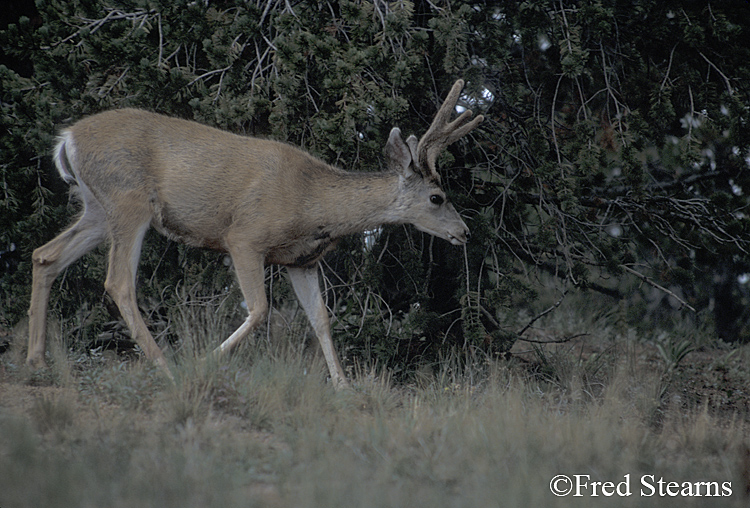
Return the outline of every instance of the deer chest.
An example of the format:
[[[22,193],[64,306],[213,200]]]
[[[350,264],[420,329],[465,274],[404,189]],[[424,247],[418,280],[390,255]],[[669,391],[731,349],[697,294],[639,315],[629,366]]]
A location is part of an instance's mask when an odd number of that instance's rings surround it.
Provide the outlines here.
[[[275,264],[294,267],[307,267],[316,263],[325,253],[334,248],[338,241],[338,238],[332,238],[328,232],[320,232],[313,235],[301,237],[289,242],[271,249],[267,252],[265,260],[267,264]]]

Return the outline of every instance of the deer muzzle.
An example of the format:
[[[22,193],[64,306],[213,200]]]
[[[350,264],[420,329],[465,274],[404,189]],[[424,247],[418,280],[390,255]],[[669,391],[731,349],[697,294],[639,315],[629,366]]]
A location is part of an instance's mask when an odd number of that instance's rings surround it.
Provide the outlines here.
[[[460,227],[455,228],[453,231],[448,231],[446,238],[451,244],[456,245],[463,245],[467,243],[470,232],[467,226],[461,221]]]

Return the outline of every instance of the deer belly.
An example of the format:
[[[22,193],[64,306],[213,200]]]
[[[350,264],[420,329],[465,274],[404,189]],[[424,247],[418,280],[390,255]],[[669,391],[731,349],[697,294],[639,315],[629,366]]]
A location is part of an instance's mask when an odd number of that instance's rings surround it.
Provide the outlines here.
[[[202,224],[206,220],[181,220],[181,216],[162,204],[154,206],[154,215],[152,221],[153,227],[172,240],[192,246],[202,247],[222,251],[226,250],[221,235],[226,226],[213,221],[209,224]]]

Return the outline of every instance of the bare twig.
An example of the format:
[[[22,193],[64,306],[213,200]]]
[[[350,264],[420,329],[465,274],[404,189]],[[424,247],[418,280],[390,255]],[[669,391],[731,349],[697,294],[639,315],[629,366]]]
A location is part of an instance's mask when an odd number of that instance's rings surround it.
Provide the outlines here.
[[[730,95],[734,95],[734,91],[731,85],[730,79],[726,75],[709,59],[701,52],[699,52],[700,56],[713,68],[714,68],[724,80],[728,91]]]
[[[73,33],[48,47],[44,47],[41,49],[48,49],[66,43],[82,34],[84,30],[88,30],[90,34],[93,34],[109,22],[126,19],[140,22],[138,26],[142,27],[146,22],[150,16],[154,15],[158,16],[156,10],[139,10],[130,13],[115,9],[111,9],[104,18],[99,19],[77,18],[88,24],[83,26]],[[82,44],[82,41],[77,44]]]
[[[567,293],[567,290],[565,290],[559,300],[536,316],[531,319],[524,327],[521,331],[516,334],[520,337],[524,333],[538,320],[542,317],[559,307]]]
[[[519,340],[529,343],[540,344],[554,344],[565,343],[577,338],[590,335],[587,333],[580,333],[565,337],[561,339],[544,340],[544,341],[540,340],[530,339],[522,337],[518,337],[518,341]]]
[[[626,265],[622,264],[619,266],[628,272],[634,275],[653,287],[667,294],[677,300],[682,306],[686,307],[692,311],[692,312],[696,312],[696,309],[690,305],[683,299],[678,296],[672,291],[660,285],[645,275],[640,273]]]

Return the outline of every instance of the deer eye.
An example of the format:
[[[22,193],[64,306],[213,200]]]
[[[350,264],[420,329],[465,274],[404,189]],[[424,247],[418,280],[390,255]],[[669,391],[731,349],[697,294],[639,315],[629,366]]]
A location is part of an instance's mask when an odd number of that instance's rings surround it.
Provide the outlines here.
[[[438,206],[443,204],[445,199],[441,196],[437,194],[434,194],[429,197],[431,203]]]

